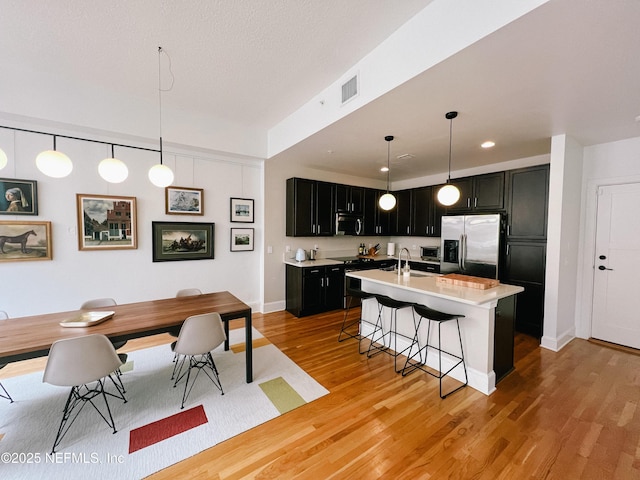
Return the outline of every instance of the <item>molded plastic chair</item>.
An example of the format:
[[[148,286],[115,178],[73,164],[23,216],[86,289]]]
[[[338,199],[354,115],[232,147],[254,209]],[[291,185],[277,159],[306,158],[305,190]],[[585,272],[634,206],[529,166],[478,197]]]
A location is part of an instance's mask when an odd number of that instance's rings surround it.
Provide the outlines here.
[[[187,289],[182,289],[177,292],[176,298],[180,297],[195,296],[201,295],[202,293],[199,289],[195,288],[185,288]],[[178,337],[180,331],[180,327],[176,327],[171,329],[168,333],[174,337]]]
[[[84,302],[81,306],[81,310],[89,310],[98,308],[102,308],[117,305],[116,301],[111,298],[99,298],[97,299],[89,300]],[[121,372],[119,368],[116,373],[119,381],[119,388],[122,393],[126,393],[121,377]],[[110,340],[116,350],[122,348],[127,342],[126,340],[122,341],[114,341],[116,342]],[[118,353],[118,355],[123,364],[127,362],[128,356],[126,353]]]
[[[186,289],[182,289],[177,292],[176,297],[193,296],[201,295],[202,293],[199,289],[195,288],[188,288]]]
[[[181,409],[184,409],[184,404],[194,385],[200,372],[204,372],[212,381],[217,388],[224,394],[217,369],[212,356],[210,352],[223,343],[226,339],[222,319],[217,312],[190,316],[184,321],[177,340],[171,346],[175,354],[182,356],[174,367],[174,388],[186,376],[185,386],[183,394]],[[190,386],[191,371],[197,369],[196,373]]]
[[[10,400],[10,403],[14,403],[12,398],[0,381],[0,389],[5,393],[0,392],[0,397],[3,398]],[[4,320],[9,318],[7,313],[3,311],[0,311],[0,321]],[[0,364],[0,369],[4,368],[7,364],[8,363],[4,363]]]
[[[111,376],[122,364],[112,344],[106,336],[97,334],[60,340],[53,343],[50,350],[42,381],[57,386],[72,387],[65,405],[63,415],[52,449],[52,455],[72,425],[87,402],[97,411],[105,422],[116,432],[115,424],[108,404],[107,395],[126,400]],[[104,381],[108,376],[116,387],[118,395],[105,391]],[[96,399],[101,396],[104,400],[106,413],[102,412],[96,404]]]
[[[99,298],[97,299],[89,300],[85,302],[80,306],[81,310],[90,310],[92,309],[113,306],[117,305],[116,301],[111,298]],[[112,342],[116,350],[120,348],[126,344],[126,340],[124,341]]]

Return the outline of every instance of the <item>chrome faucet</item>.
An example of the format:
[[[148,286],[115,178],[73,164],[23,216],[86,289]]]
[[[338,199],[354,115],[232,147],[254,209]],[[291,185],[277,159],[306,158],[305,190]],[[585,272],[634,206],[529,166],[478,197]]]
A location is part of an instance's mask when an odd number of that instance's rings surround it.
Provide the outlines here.
[[[401,267],[401,263],[402,253],[406,251],[407,257],[405,265],[408,267],[408,263],[410,259],[410,254],[409,250],[405,247],[403,247],[400,251],[398,257],[398,268],[397,266],[398,275],[400,275],[402,271]]]

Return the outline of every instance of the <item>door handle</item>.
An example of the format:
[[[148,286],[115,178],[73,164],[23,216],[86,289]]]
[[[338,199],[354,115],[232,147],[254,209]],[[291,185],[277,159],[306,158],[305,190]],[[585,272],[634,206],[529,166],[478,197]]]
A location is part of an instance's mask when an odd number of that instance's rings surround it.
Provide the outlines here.
[[[606,266],[601,265],[597,268],[602,271],[606,270],[611,271],[614,269],[608,268],[604,267]]]

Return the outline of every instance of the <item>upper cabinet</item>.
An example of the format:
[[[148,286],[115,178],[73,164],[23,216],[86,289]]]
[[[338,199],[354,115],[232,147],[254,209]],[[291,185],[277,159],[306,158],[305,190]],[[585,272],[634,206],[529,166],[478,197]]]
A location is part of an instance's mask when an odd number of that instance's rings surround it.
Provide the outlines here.
[[[547,228],[547,215],[549,191],[549,164],[508,171],[507,228],[507,237],[511,240],[545,240]]]
[[[337,184],[335,185],[336,211],[342,213],[344,212],[358,214],[363,214],[365,188],[353,186]]]
[[[386,191],[366,188],[364,191],[363,214],[363,235],[369,236],[382,235],[389,235],[389,212],[382,210],[378,205],[379,199]]]
[[[401,190],[399,191],[394,191],[393,194],[396,199],[396,205],[390,212],[390,229],[392,235],[411,235],[411,212],[412,190]]]
[[[441,232],[441,219],[444,212],[444,208],[437,200],[436,195],[441,186],[429,186],[412,189],[411,216],[411,235],[416,236],[432,236],[439,237]]]
[[[459,214],[457,213],[489,212],[504,211],[505,172],[498,172],[489,174],[475,176],[452,180],[451,183],[460,189],[461,195],[457,203],[451,206],[446,209],[447,213]]]
[[[286,202],[286,236],[331,236],[335,234],[335,207],[334,203],[335,193],[335,185],[331,183],[290,177],[287,181]]]

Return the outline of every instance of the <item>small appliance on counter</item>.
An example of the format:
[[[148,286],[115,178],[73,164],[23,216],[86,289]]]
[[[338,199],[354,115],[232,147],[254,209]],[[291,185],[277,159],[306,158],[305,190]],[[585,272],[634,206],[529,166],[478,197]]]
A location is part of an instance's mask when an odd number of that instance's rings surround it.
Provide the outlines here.
[[[306,253],[304,249],[300,248],[298,248],[295,256],[296,261],[305,261],[306,259]]]
[[[316,260],[317,256],[317,250],[315,249],[310,249],[309,252],[309,260],[313,260],[312,261]]]
[[[440,248],[436,246],[437,247],[426,247],[422,246],[424,247],[420,247],[421,257],[422,260],[440,262]]]
[[[395,254],[395,244],[393,243],[388,243],[387,246],[387,255],[393,257]]]

